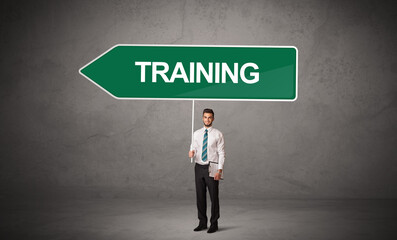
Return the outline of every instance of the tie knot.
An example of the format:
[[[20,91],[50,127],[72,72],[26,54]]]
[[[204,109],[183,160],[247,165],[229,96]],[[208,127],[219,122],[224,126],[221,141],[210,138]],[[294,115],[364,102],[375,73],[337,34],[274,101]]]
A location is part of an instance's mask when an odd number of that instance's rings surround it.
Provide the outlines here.
[[[208,129],[205,129],[205,133],[209,132],[208,131]]]

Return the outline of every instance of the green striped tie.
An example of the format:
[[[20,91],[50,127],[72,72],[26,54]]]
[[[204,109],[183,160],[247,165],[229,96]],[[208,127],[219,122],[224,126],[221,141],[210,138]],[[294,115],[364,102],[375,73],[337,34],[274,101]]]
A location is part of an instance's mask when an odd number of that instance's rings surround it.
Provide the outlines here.
[[[207,159],[207,149],[208,135],[208,131],[206,128],[203,141],[202,154],[202,160],[204,163]]]

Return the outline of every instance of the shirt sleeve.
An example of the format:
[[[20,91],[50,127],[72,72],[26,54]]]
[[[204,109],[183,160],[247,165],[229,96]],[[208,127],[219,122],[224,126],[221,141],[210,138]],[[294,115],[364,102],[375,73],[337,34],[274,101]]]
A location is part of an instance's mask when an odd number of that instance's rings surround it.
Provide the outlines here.
[[[218,140],[217,149],[219,158],[218,161],[218,169],[223,169],[225,158],[224,141],[224,137],[222,133],[221,132]]]
[[[196,135],[194,132],[193,137],[193,141],[190,146],[190,150],[194,150],[194,156],[192,157],[195,157],[197,152],[197,144],[196,139]]]

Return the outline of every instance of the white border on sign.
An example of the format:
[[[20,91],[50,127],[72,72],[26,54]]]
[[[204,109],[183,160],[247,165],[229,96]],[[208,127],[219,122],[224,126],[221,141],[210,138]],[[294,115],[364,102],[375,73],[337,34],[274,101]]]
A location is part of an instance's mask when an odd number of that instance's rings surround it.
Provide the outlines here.
[[[298,96],[298,49],[294,46],[269,46],[247,45],[187,45],[153,44],[117,44],[112,47],[88,63],[79,69],[79,73],[94,84],[114,98],[120,100],[188,100],[211,101],[272,101],[293,102],[297,100]],[[113,49],[119,46],[152,46],[173,47],[227,47],[260,48],[294,48],[296,51],[296,91],[294,99],[228,99],[222,98],[218,99],[200,98],[120,98],[115,96],[109,92],[101,86],[80,71]]]

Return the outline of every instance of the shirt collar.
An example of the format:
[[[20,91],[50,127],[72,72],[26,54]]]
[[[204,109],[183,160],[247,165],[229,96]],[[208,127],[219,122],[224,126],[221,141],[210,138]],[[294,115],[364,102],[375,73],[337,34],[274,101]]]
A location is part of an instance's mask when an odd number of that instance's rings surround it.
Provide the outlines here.
[[[208,133],[214,128],[212,126],[209,128],[208,129],[204,126],[202,131],[203,131],[204,134],[206,128],[208,131]]]

